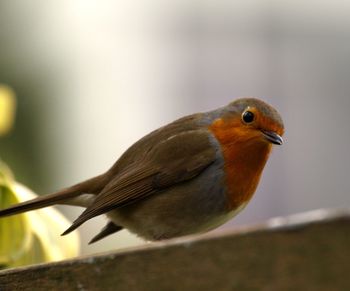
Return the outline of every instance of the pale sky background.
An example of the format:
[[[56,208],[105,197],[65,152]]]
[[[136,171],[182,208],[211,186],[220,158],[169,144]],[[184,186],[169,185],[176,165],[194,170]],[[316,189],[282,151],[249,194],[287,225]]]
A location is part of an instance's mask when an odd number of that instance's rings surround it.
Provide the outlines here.
[[[20,181],[24,181],[38,193],[50,192],[103,172],[134,142],[152,130],[186,114],[213,109],[226,104],[239,96],[253,96],[261,98],[275,106],[283,116],[286,128],[285,145],[275,148],[265,170],[262,180],[254,198],[244,211],[225,227],[260,222],[271,217],[290,214],[325,207],[349,207],[350,161],[348,150],[350,141],[350,95],[350,1],[208,1],[133,1],[43,1],[8,1],[0,0],[0,82],[7,83],[17,91],[19,100],[18,131],[31,120],[26,136],[31,148],[14,132],[12,139],[20,150],[16,153],[0,152],[2,159],[12,167]],[[104,224],[104,218],[97,218],[81,227],[83,254],[92,253],[143,243],[129,236],[126,232],[111,237],[91,246],[86,244]],[[59,207],[70,219],[74,219],[82,209]],[[35,156],[30,164],[21,159],[22,151]],[[29,84],[33,94],[27,95],[23,84]],[[23,176],[17,164],[27,169]],[[36,109],[28,113],[30,104]]]

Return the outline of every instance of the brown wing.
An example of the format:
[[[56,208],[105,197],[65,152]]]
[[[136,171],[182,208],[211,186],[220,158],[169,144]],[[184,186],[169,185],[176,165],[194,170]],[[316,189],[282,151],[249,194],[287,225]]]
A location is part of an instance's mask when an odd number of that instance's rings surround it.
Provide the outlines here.
[[[143,159],[134,163],[128,167],[128,169],[111,180],[96,198],[93,204],[84,211],[72,225],[72,226],[62,234],[67,234],[91,218],[142,199],[150,195],[153,195],[164,189],[193,178],[198,175],[214,161],[216,156],[216,148],[211,144],[209,132],[205,130],[195,130],[177,134],[158,144],[146,154]]]

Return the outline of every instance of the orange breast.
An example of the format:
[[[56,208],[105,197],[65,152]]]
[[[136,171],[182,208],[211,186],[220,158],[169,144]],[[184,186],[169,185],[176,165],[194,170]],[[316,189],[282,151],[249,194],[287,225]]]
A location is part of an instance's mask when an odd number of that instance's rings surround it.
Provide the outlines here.
[[[271,145],[265,142],[261,141],[258,131],[247,128],[242,125],[239,119],[226,121],[218,118],[209,128],[221,145],[221,148],[224,160],[224,168],[226,175],[226,184],[228,188],[228,198],[230,210],[234,210],[244,203],[249,201],[255,191],[261,176],[262,171],[265,165],[271,150]]]

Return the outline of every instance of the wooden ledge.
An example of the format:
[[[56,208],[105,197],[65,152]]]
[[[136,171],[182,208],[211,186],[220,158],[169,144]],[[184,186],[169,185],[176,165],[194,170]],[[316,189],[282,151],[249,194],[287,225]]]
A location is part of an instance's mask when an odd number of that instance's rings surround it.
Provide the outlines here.
[[[73,290],[186,290],[323,290],[350,290],[350,209],[342,210],[317,210],[287,217],[273,218],[262,224],[248,227],[242,227],[230,232],[217,232],[199,236],[192,236],[152,244],[142,247],[59,262],[0,271],[0,290],[62,290],[66,291]]]

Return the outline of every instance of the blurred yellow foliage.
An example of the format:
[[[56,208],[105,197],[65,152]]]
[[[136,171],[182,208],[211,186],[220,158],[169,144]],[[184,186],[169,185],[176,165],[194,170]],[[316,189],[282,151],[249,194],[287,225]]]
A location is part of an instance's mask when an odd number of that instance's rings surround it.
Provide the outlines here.
[[[52,207],[47,208],[3,218],[0,219],[0,269],[43,262],[55,261],[76,256],[79,252],[80,240],[77,232],[73,233],[69,236],[61,238],[60,234],[71,225],[65,217]],[[38,197],[32,191],[16,181],[8,167],[0,161],[0,209],[5,208],[13,204]],[[4,135],[10,131],[14,123],[16,102],[14,93],[12,89],[4,85],[0,85],[0,136]]]
[[[7,86],[3,85],[0,84],[0,136],[4,135],[9,132],[13,125],[15,116],[15,110],[16,104],[15,95],[12,89]]]
[[[55,261],[76,256],[79,253],[80,241],[77,231],[66,237],[59,236],[71,224],[65,217],[52,207],[47,208],[29,212],[24,214],[7,217],[0,219],[0,269],[4,268],[37,263],[42,262]],[[10,171],[3,163],[0,163],[0,208],[4,208],[12,204],[26,200],[35,198],[37,195],[27,188],[14,180]]]

